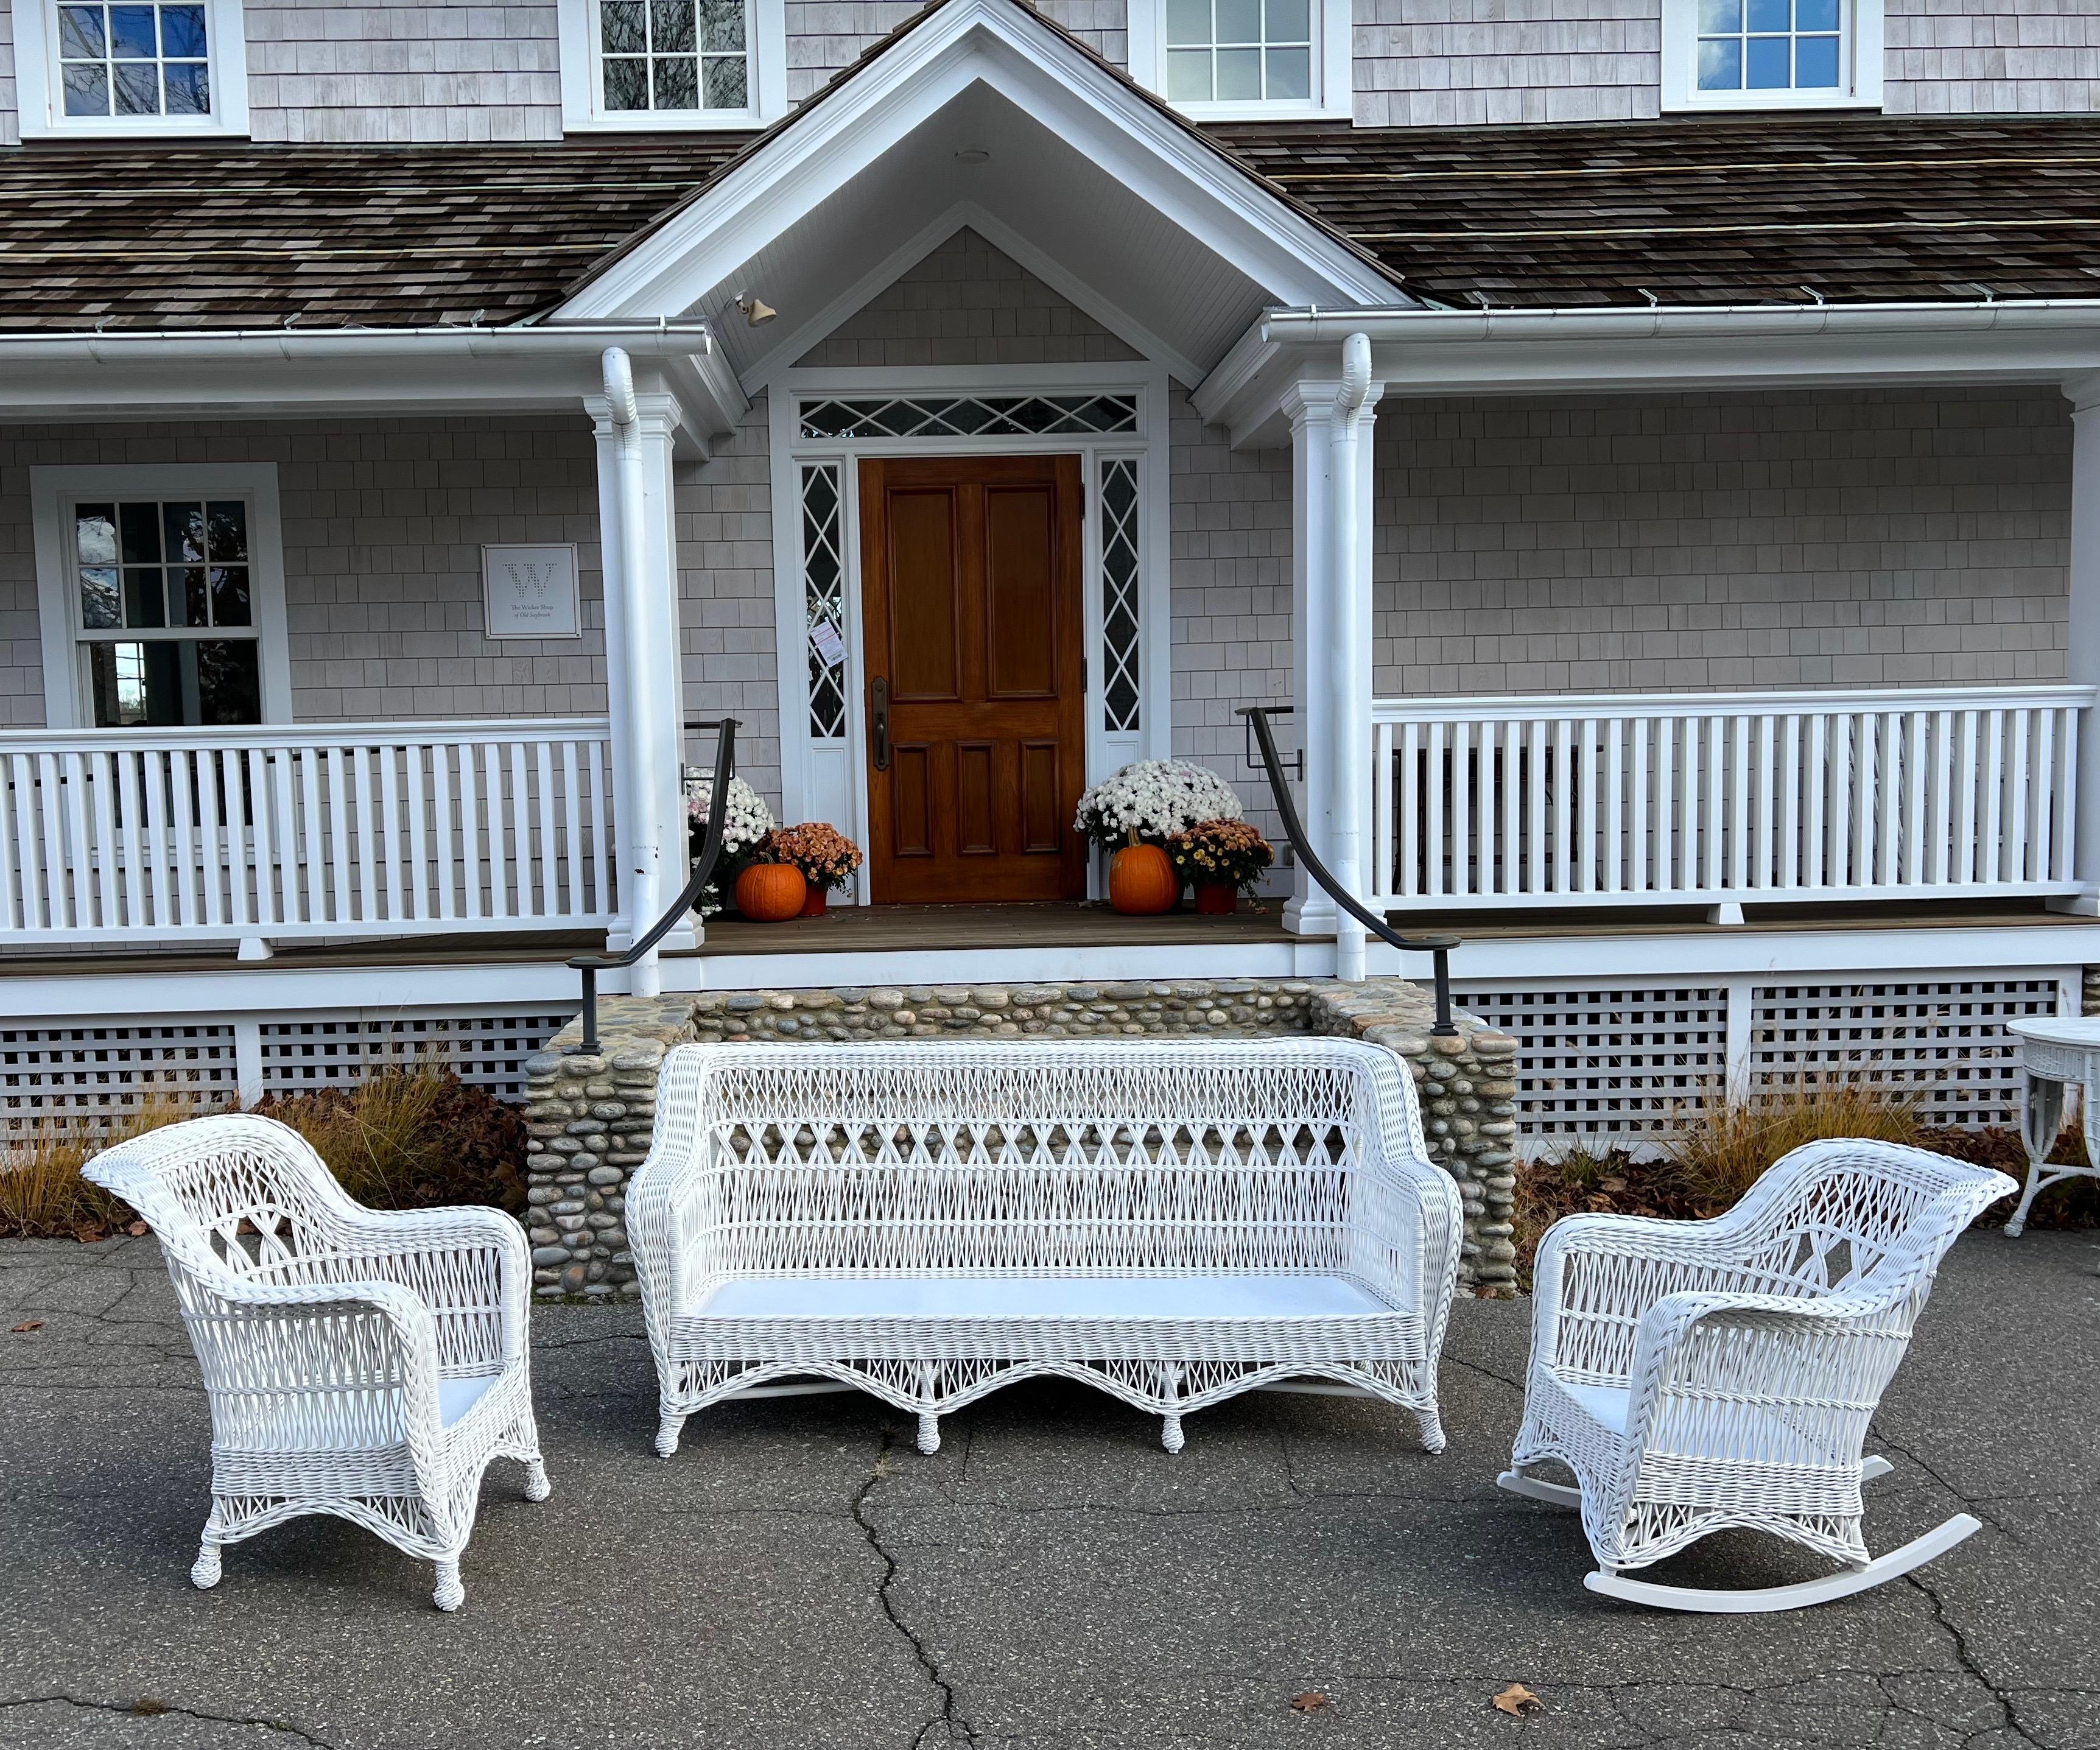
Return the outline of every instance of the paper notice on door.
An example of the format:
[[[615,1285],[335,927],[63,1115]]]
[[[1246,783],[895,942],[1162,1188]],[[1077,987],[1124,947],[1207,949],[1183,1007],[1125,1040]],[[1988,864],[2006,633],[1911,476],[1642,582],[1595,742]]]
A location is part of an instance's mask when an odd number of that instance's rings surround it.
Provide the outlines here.
[[[843,666],[847,657],[845,642],[836,625],[828,619],[815,622],[810,632],[810,645],[820,663],[827,668],[836,668]]]

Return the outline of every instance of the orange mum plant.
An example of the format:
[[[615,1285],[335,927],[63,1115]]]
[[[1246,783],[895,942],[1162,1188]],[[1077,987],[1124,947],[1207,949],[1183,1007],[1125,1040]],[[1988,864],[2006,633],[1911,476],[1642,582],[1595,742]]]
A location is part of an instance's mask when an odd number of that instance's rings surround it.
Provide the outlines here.
[[[812,888],[824,890],[842,889],[863,862],[862,852],[852,840],[827,823],[812,822],[773,829],[757,846],[758,861],[788,865],[799,870]]]
[[[1189,884],[1227,884],[1251,894],[1257,882],[1274,862],[1272,846],[1253,825],[1241,819],[1218,818],[1197,822],[1166,839],[1166,850],[1176,871]]]

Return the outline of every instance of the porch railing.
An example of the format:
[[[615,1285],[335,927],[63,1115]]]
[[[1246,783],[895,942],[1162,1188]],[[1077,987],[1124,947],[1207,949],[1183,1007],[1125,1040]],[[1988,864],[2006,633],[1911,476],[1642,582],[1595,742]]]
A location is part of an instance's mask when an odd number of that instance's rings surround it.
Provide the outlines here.
[[[2053,686],[1384,700],[1374,703],[1373,901],[1458,908],[1583,904],[1744,903],[2073,893],[2077,728],[2094,689]]]
[[[267,726],[236,729],[0,732],[0,945],[198,938],[348,937],[602,926],[614,915],[615,891],[609,730],[602,719]]]

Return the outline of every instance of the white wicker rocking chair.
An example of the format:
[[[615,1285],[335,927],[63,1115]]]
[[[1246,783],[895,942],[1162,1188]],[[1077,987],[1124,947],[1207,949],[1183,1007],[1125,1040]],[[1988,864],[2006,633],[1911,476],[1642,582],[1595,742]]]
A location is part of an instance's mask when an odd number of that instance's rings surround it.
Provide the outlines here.
[[[1794,1608],[1851,1594],[1904,1573],[1953,1547],[1979,1527],[1964,1513],[1878,1559],[1870,1559],[1861,1534],[1862,1483],[1890,1467],[1862,1451],[1872,1415],[1902,1358],[1945,1250],[1983,1208],[2018,1188],[2007,1176],[1914,1148],[1865,1141],[1824,1141],[1798,1148],[1776,1164],[1728,1214],[1705,1223],[1582,1214],[1555,1223],[1539,1247],[1525,1417],[1502,1488],[1538,1501],[1579,1508],[1599,1567],[1584,1582],[1593,1591],[1656,1607],[1698,1611],[1751,1612]],[[1677,1587],[1625,1576],[1728,1527],[1766,1530],[1847,1565],[1846,1572],[1794,1585],[1742,1590]],[[1545,1460],[1566,1464],[1580,1484],[1573,1489],[1528,1474]]]
[[[452,1611],[464,1601],[458,1563],[474,1523],[481,1475],[494,1457],[524,1463],[527,1500],[549,1497],[530,1395],[527,1333],[528,1253],[518,1224],[497,1210],[478,1207],[384,1213],[354,1203],[304,1139],[287,1126],[262,1117],[229,1114],[184,1122],[128,1141],[90,1162],[85,1175],[135,1207],[157,1233],[203,1374],[214,1425],[212,1505],[191,1579],[201,1589],[218,1582],[222,1547],[300,1514],[326,1512],[354,1522],[438,1570],[434,1603]]]

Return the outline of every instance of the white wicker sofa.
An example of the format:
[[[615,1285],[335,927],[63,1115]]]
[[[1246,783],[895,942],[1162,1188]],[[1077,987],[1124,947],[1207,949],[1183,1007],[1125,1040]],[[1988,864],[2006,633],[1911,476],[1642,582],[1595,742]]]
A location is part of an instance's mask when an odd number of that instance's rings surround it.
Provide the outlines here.
[[[791,1376],[815,1376],[860,1388],[917,1416],[920,1450],[938,1448],[938,1418],[1013,1380],[1045,1373],[1082,1380],[1164,1419],[1163,1444],[1179,1451],[1183,1415],[1270,1382],[1308,1375],[1359,1387],[1414,1412],[1429,1451],[1441,1449],[1436,1371],[1457,1272],[1462,1214],[1455,1185],[1427,1159],[1410,1075],[1391,1052],[1352,1040],[1282,1038],[679,1047],[664,1064],[652,1151],[631,1186],[627,1214],[661,1392],[658,1452],[672,1457],[686,1417],[712,1402]]]

